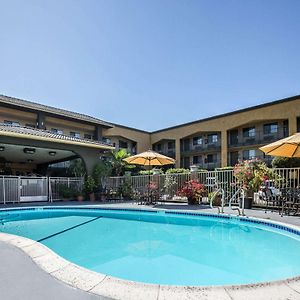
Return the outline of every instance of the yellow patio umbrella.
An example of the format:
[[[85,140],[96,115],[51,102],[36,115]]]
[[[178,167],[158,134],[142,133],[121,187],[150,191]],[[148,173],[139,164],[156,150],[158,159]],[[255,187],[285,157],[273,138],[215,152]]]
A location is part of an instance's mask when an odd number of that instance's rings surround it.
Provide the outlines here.
[[[139,154],[125,158],[124,161],[130,164],[148,166],[162,166],[176,163],[174,159],[156,152],[151,150],[149,150]],[[148,200],[149,202],[150,192],[150,171],[149,169],[148,184]]]
[[[174,159],[158,153],[154,151],[150,150],[149,150],[133,156],[124,159],[127,163],[136,165],[153,166],[162,166],[175,163]]]
[[[289,158],[294,157],[300,157],[300,132],[293,135],[264,146],[260,148],[259,149],[268,155],[274,156],[289,157]]]

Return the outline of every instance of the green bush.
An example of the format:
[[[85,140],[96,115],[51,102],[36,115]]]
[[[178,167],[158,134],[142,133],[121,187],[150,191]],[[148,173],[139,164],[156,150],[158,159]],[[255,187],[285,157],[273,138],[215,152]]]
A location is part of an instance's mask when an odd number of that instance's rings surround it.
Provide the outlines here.
[[[59,195],[61,196],[65,199],[70,199],[76,196],[75,195],[75,194],[71,188],[63,184],[59,186]]]
[[[291,168],[300,167],[300,158],[296,158],[279,157],[275,157],[272,161],[272,167],[277,168]]]
[[[167,174],[185,174],[190,173],[190,170],[189,169],[181,168],[171,168],[167,170],[166,173]]]
[[[89,175],[86,179],[84,185],[84,189],[87,194],[90,194],[94,192],[96,187],[96,183],[93,177]]]

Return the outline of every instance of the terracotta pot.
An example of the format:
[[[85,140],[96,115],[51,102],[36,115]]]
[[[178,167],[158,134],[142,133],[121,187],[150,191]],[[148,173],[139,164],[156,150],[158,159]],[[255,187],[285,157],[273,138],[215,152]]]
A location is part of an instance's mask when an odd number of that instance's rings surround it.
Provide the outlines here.
[[[77,201],[83,201],[84,200],[84,196],[82,195],[78,195],[77,197]]]
[[[92,193],[88,195],[90,196],[89,197],[90,201],[95,201],[95,195],[96,194]]]

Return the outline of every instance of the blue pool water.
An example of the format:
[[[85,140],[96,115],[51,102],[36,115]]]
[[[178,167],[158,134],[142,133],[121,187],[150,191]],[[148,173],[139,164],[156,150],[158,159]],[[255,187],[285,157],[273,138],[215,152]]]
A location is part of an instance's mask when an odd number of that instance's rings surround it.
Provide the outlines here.
[[[200,216],[131,211],[75,209],[43,209],[45,210],[4,211],[0,212],[0,231],[27,237],[42,243],[66,259],[94,271],[125,279],[149,283],[177,285],[214,285],[243,284],[282,279],[300,275],[300,236],[287,231],[255,223],[242,222],[236,218],[229,219]]]

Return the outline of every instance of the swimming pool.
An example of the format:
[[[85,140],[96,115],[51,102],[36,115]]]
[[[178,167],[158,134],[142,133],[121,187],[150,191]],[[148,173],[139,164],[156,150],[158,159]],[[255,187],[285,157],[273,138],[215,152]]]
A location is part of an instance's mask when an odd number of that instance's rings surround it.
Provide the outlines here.
[[[84,208],[45,208],[34,209],[4,210],[0,212],[0,231],[26,237],[42,243],[66,259],[76,264],[91,270],[123,279],[147,283],[173,285],[191,285],[196,286],[245,284],[277,280],[300,275],[300,233],[287,227],[252,219],[215,215],[166,211],[144,210]]]

